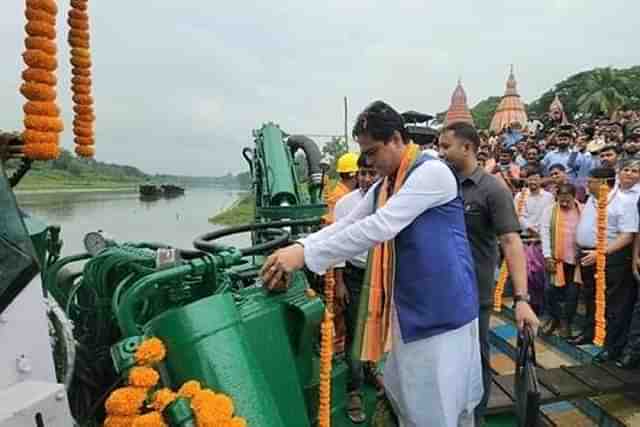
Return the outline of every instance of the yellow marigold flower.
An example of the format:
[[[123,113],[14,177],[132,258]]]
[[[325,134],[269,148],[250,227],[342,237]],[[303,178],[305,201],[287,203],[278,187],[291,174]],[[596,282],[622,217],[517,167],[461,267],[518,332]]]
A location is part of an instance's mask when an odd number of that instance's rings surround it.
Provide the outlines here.
[[[108,415],[116,415],[125,416],[138,415],[142,407],[147,396],[147,390],[143,388],[129,386],[120,388],[113,391],[105,403],[105,408]]]
[[[133,422],[132,427],[168,427],[167,423],[164,420],[162,416],[159,412],[154,411],[143,415],[137,416]]]
[[[131,427],[133,424],[136,416],[123,416],[111,415],[106,417],[103,427]]]
[[[166,407],[174,401],[177,397],[176,393],[167,388],[164,388],[155,393],[152,405],[153,409],[161,413],[163,412]]]
[[[90,158],[94,156],[95,152],[95,148],[91,145],[78,145],[75,147],[75,151],[78,155],[86,158]]]
[[[201,386],[199,382],[195,380],[185,382],[178,391],[178,396],[189,398],[193,398],[197,392],[201,391]]]
[[[59,146],[56,144],[28,144],[24,146],[23,151],[24,154],[27,158],[35,160],[50,160],[55,159],[59,156],[60,150]]]
[[[150,388],[156,386],[159,380],[159,376],[158,372],[154,369],[149,367],[135,367],[130,370],[128,378],[129,385],[136,387],[146,388]]]
[[[160,339],[156,338],[151,338],[142,342],[135,353],[135,357],[137,364],[142,366],[149,365],[162,361],[166,355],[166,348]]]
[[[223,394],[217,394],[214,398],[214,407],[217,412],[224,418],[232,418],[234,411],[234,407],[232,399],[228,396]]]
[[[209,408],[215,404],[215,400],[216,394],[212,391],[208,389],[204,389],[197,391],[191,400],[191,407],[196,413],[205,411]]]

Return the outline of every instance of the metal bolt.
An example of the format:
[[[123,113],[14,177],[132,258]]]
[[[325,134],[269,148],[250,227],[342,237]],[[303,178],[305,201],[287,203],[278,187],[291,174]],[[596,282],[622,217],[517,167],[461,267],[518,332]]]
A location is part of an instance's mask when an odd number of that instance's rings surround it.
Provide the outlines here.
[[[55,398],[57,401],[61,401],[65,399],[65,393],[62,389],[61,391],[57,392],[55,396]]]

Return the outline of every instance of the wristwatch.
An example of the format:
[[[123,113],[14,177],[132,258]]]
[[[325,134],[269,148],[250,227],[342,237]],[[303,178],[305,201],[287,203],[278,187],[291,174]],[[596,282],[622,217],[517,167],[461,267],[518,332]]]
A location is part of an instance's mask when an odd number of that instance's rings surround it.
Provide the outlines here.
[[[529,303],[530,301],[530,296],[527,294],[522,295],[516,294],[513,298],[513,308],[515,309],[517,305],[518,302],[524,302]]]

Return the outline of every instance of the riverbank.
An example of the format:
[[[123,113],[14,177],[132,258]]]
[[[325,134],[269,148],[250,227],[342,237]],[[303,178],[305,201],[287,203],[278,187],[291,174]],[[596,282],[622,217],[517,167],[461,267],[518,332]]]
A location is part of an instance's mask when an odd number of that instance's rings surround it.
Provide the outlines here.
[[[209,222],[214,224],[230,226],[244,224],[253,222],[255,218],[255,198],[253,194],[249,193],[239,197],[233,204],[219,213],[209,218]]]

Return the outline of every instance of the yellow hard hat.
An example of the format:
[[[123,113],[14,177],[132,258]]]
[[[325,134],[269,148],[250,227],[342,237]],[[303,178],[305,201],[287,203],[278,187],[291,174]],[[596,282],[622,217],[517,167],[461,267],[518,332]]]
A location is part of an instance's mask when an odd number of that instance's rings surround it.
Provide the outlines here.
[[[337,162],[336,169],[337,173],[354,173],[358,171],[358,166],[357,164],[359,155],[351,152],[348,152],[340,157]]]

